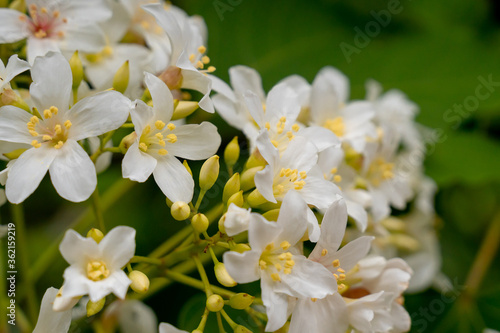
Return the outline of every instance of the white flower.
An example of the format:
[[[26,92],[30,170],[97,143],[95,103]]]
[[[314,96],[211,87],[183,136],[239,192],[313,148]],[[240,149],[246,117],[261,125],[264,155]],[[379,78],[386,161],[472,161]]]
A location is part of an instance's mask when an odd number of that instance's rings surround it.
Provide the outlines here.
[[[310,105],[311,125],[322,126],[330,130],[338,136],[341,140],[349,145],[358,152],[363,152],[366,142],[367,137],[376,137],[376,131],[372,121],[375,114],[371,103],[366,101],[360,101],[348,102],[349,92],[349,83],[347,77],[337,70],[331,67],[324,67],[317,75],[313,82],[310,99]]]
[[[264,130],[259,135],[257,139],[257,146],[260,153],[269,164],[263,170],[258,172],[255,177],[255,182],[257,189],[262,195],[267,200],[274,203],[278,201],[282,201],[285,194],[291,191],[295,191],[300,194],[307,204],[313,205],[320,209],[326,209],[334,201],[336,194],[340,194],[338,187],[324,178],[309,174],[309,171],[316,165],[318,158],[317,148],[307,139],[303,137],[298,137],[291,141],[286,149],[280,157],[278,149],[270,142],[268,133]]]
[[[178,329],[172,325],[167,323],[161,323],[159,326],[159,333],[189,333],[186,331]]]
[[[95,23],[109,18],[111,14],[104,0],[32,0],[27,2],[28,16],[16,10],[0,8],[0,43],[13,43],[27,38],[27,54],[29,63],[33,64],[36,56],[43,56],[51,51],[56,52],[63,50],[71,51],[78,50],[96,52],[105,45],[105,40],[99,27]]]
[[[211,89],[212,81],[204,74],[216,70],[211,66],[204,70],[204,66],[208,64],[210,60],[205,54],[206,48],[205,24],[201,18],[191,18],[173,6],[167,6],[166,8],[160,4],[149,4],[141,7],[153,15],[159,24],[165,31],[169,38],[171,49],[169,56],[168,66],[162,74],[171,90],[190,89],[198,91],[204,95],[199,102],[199,107],[208,112],[214,113],[213,104],[209,96]]]
[[[30,88],[30,93],[39,114],[35,116],[21,109],[11,106],[5,106],[0,109],[0,140],[28,144],[33,146],[21,154],[10,169],[6,185],[6,196],[11,203],[19,203],[25,200],[38,186],[45,174],[49,171],[55,188],[62,197],[70,201],[79,202],[86,200],[94,190],[97,182],[95,167],[85,150],[79,145],[77,141],[90,137],[97,136],[118,128],[126,121],[131,105],[130,101],[118,92],[108,91],[83,99],[70,108],[72,77],[70,66],[63,56],[57,53],[51,53],[45,57],[38,57],[32,69],[33,83]]]
[[[177,201],[190,202],[192,198],[194,189],[194,182],[191,175],[176,157],[197,160],[205,159],[213,155],[219,147],[221,140],[216,128],[212,123],[204,122],[199,125],[190,124],[177,127],[170,122],[173,113],[174,103],[171,93],[165,83],[153,75],[146,72],[145,82],[153,98],[153,108],[138,100],[136,106],[132,111],[131,115],[137,135],[137,140],[129,149],[124,157],[122,165],[123,177],[140,182],[146,181],[151,174],[164,194],[173,202]]]
[[[233,126],[243,131],[250,142],[251,150],[254,150],[260,130],[266,129],[273,144],[283,153],[289,142],[296,136],[303,136],[308,138],[320,151],[328,147],[340,144],[338,138],[329,130],[316,126],[307,128],[296,120],[301,110],[299,99],[303,94],[303,82],[296,78],[290,78],[274,86],[266,97],[264,92],[259,74],[253,69],[243,66],[230,67],[230,79],[233,90],[228,85],[218,78],[211,76],[213,83],[213,89],[219,93],[213,99],[216,109],[226,121]]]
[[[32,333],[44,333],[48,332],[55,333],[67,333],[69,330],[72,318],[72,313],[71,309],[61,312],[57,312],[52,309],[52,305],[59,291],[55,288],[52,287],[47,289],[42,299],[40,311],[37,323]]]
[[[124,226],[119,226],[111,230],[98,244],[94,239],[83,237],[72,229],[67,231],[59,247],[62,257],[71,265],[64,271],[64,281],[62,297],[67,298],[88,295],[92,302],[97,302],[107,295],[112,293],[123,300],[131,282],[122,269],[130,260],[135,252],[135,229]]]
[[[229,207],[225,215],[224,220],[224,228],[227,235],[231,237],[247,230],[249,226],[251,215],[251,209],[247,209],[241,208],[232,203]]]
[[[295,246],[299,243],[307,228],[307,206],[296,192],[290,192],[284,199],[277,222],[270,222],[258,214],[252,214],[253,218],[249,226],[249,242],[252,250],[242,253],[232,252],[225,252],[223,259],[228,273],[239,283],[247,283],[261,279],[262,298],[269,318],[265,331],[275,331],[284,325],[288,317],[288,296],[303,298],[323,298],[335,292],[337,288],[336,282],[332,274],[322,265],[305,258]]]
[[[418,112],[418,107],[414,102],[410,101],[404,93],[398,90],[391,90],[381,95],[382,89],[380,83],[370,79],[366,84],[367,94],[367,100],[373,103],[375,114],[374,122],[384,130],[394,131],[397,135],[399,141],[401,140],[405,147],[411,150],[416,149],[424,150],[422,139],[414,119]]]
[[[97,53],[83,55],[82,59],[84,63],[85,71],[87,78],[96,90],[105,90],[112,86],[114,76],[118,69],[128,60],[129,66],[130,73],[128,86],[125,95],[132,98],[139,98],[142,93],[141,85],[144,76],[143,71],[150,70],[151,54],[149,50],[144,46],[131,43],[119,43],[125,35],[130,24],[130,17],[123,4],[113,1],[111,4],[113,12],[112,18],[100,24],[106,38],[106,45]]]
[[[24,61],[19,59],[17,55],[12,55],[9,59],[6,67],[0,59],[0,95],[5,89],[10,88],[10,81],[16,76],[25,71],[31,69],[28,63]]]
[[[144,333],[158,333],[158,321],[154,312],[149,306],[138,300],[117,300],[107,306],[102,317],[103,324],[107,327],[113,327],[118,323],[121,333],[135,333],[139,332]]]

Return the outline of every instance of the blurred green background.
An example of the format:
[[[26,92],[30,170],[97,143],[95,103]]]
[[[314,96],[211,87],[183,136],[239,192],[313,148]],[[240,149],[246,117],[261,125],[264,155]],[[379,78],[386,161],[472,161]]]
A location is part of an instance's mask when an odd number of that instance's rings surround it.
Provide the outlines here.
[[[436,208],[441,220],[438,231],[442,247],[444,273],[459,287],[464,285],[477,252],[494,217],[500,210],[500,6],[497,1],[475,0],[407,0],[398,2],[386,0],[359,0],[355,2],[328,0],[307,1],[223,0],[207,1],[185,0],[172,2],[191,14],[199,14],[207,21],[209,35],[208,52],[220,78],[227,80],[229,67],[240,64],[255,68],[261,73],[266,91],[287,75],[299,74],[311,82],[317,72],[326,65],[337,67],[351,79],[353,98],[363,98],[365,80],[371,78],[381,82],[386,90],[396,88],[401,90],[420,106],[419,123],[438,131],[440,141],[430,141],[425,172],[437,182],[439,189],[436,199]],[[406,297],[406,305],[414,320],[413,332],[479,332],[485,327],[500,329],[500,258],[496,257],[486,274],[475,299],[465,298],[462,290],[456,302],[444,302],[440,293],[432,290]],[[171,220],[163,197],[151,179],[147,183],[134,185],[105,214],[106,223],[110,226],[126,223],[137,228],[137,255],[146,255],[183,224]],[[86,206],[62,202],[53,189],[49,180],[45,179],[40,188],[25,203],[32,263],[40,262],[40,253],[53,244],[74,219],[85,214]],[[169,288],[146,300],[155,310],[160,320],[177,324],[184,329],[194,329],[202,310],[203,294],[191,289],[177,286]],[[390,15],[390,23],[375,32],[363,43],[356,42],[356,36],[375,20],[374,13],[386,10],[396,2],[399,13]],[[37,283],[40,298],[47,286],[61,286],[65,261],[59,256]],[[119,160],[101,177],[99,187],[104,198],[107,187],[121,176]],[[492,85],[488,98],[474,98],[481,78],[491,77],[497,85]],[[227,143],[237,133],[215,115],[214,120]],[[357,49],[347,58],[340,44]],[[2,219],[4,223],[10,219],[8,208],[2,208]],[[453,107],[465,104],[463,113],[456,113]],[[193,297],[184,307],[182,300]],[[195,175],[200,164],[193,163]],[[198,113],[194,117],[205,118],[206,114]],[[93,224],[92,215],[88,214],[88,222]]]

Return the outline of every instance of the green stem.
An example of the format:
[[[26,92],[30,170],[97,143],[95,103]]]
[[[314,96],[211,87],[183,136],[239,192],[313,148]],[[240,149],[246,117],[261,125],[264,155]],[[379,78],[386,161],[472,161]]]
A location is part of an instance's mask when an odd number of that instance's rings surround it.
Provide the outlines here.
[[[217,317],[217,321],[219,330],[219,333],[226,333],[224,328],[220,312],[218,312],[216,313]]]
[[[197,199],[197,201],[195,205],[194,210],[195,213],[199,211],[198,210],[200,206],[204,196],[205,196],[206,192],[205,190],[201,190]]]
[[[206,307],[205,310],[203,314],[200,322],[196,330],[198,330],[202,332],[204,331],[208,317],[208,316],[210,312]]]
[[[130,261],[130,263],[146,263],[160,266],[165,264],[163,259],[159,259],[147,257],[139,256],[134,256]]]
[[[120,148],[118,147],[110,147],[106,148],[106,147],[102,149],[103,152],[107,152],[116,153],[122,154],[122,152]]]
[[[226,320],[233,330],[239,325],[235,323],[224,310],[221,310],[220,312],[224,318]]]
[[[191,277],[175,271],[171,270],[166,270],[165,274],[168,279],[178,282],[203,291],[205,290],[205,284],[201,281]],[[216,293],[227,298],[233,297],[236,293],[210,284],[210,288]]]
[[[494,218],[487,232],[470,270],[465,284],[467,287],[464,294],[465,298],[464,297],[465,302],[475,298],[484,277],[490,267],[492,262],[496,255],[500,244],[500,212],[498,212]]]
[[[59,244],[63,238],[63,234],[56,239],[54,241],[35,262],[32,269],[30,270],[30,274],[35,282],[45,272],[60,255],[59,252]],[[102,198],[101,206],[103,213],[107,210],[126,194],[136,184],[125,179],[120,179],[106,191]],[[91,225],[94,220],[94,213],[90,207],[71,223],[68,224],[68,228],[75,229],[76,231],[83,232]]]
[[[32,323],[36,322],[38,315],[38,304],[36,292],[33,278],[30,273],[30,267],[27,242],[27,236],[23,208],[21,204],[17,205],[12,204],[11,207],[12,216],[16,227],[16,246],[18,250],[18,262],[19,272],[24,275],[23,278],[24,289],[27,296],[27,309],[29,318]]]
[[[106,229],[104,220],[102,207],[99,193],[97,188],[96,188],[91,197],[93,210],[94,210],[95,218],[97,222],[99,228],[104,234],[106,233]]]
[[[193,256],[193,259],[195,263],[195,264],[205,288],[204,287],[207,298],[213,294],[213,292],[210,284],[205,270],[203,264],[200,259],[198,255],[197,254]]]

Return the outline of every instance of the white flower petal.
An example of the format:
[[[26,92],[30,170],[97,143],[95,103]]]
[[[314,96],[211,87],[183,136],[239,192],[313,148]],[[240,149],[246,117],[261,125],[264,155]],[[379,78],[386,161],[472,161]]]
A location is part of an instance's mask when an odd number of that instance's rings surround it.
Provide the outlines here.
[[[283,167],[287,168],[296,169],[300,172],[301,171],[309,171],[317,162],[318,156],[316,147],[307,139],[303,137],[295,137],[288,145],[288,146],[284,153],[282,154],[280,163]]]
[[[328,261],[326,260],[328,255],[320,261],[326,265],[330,265],[334,258],[339,260],[343,269],[348,271],[352,268],[363,258],[367,255],[371,247],[371,244],[374,238],[370,236],[362,236],[350,242],[344,246],[331,258],[332,260]]]
[[[284,294],[275,293],[273,289],[274,282],[271,278],[264,274],[261,281],[262,300],[266,308],[266,312],[268,317],[268,321],[265,330],[267,332],[273,332],[281,328],[286,322],[288,318],[288,296]]]
[[[214,75],[207,74],[209,75],[207,75],[212,81],[212,90],[217,93],[233,102],[236,102],[236,98],[235,94],[231,88],[226,82]]]
[[[192,200],[194,189],[194,182],[191,175],[177,158],[169,154],[158,160],[157,166],[153,173],[156,182],[162,191],[172,202],[181,201],[188,203]]]
[[[81,261],[82,257],[87,256],[85,255],[99,257],[99,249],[97,244],[94,239],[81,236],[80,234],[70,228],[65,234],[64,237],[59,246],[59,250],[64,259],[71,265],[78,265]]]
[[[145,83],[151,94],[153,102],[153,106],[154,114],[157,119],[155,120],[160,120],[167,124],[172,118],[174,104],[172,95],[169,89],[165,83],[157,77],[150,73],[145,73]]]
[[[338,146],[340,147],[340,141],[334,133],[327,129],[322,127],[316,126],[312,126],[305,128],[301,128],[297,133],[298,136],[302,136],[308,139],[312,143],[313,143],[318,151],[319,152],[331,147]]]
[[[159,333],[189,333],[186,331],[177,329],[177,328],[170,324],[166,323],[161,323],[159,326]]]
[[[17,42],[25,38],[29,35],[28,23],[28,17],[22,13],[16,10],[3,8],[0,8],[0,42],[1,44]],[[23,17],[23,19],[19,18]]]
[[[221,142],[221,138],[217,131],[217,127],[208,122],[204,122],[198,125],[192,124],[179,126],[169,133],[177,135],[177,141],[174,143],[167,142],[165,149],[172,155],[191,160],[202,160],[210,157],[217,152]]]
[[[128,150],[123,159],[122,164],[122,173],[123,177],[139,182],[144,182],[148,179],[155,169],[157,165],[157,160],[153,157],[147,153],[143,153],[138,147],[138,143],[136,141]]]
[[[316,177],[310,176],[305,180],[307,182],[304,186],[299,192],[306,202],[307,203],[315,206],[319,209],[327,209],[332,203],[335,199],[337,194],[340,194],[340,191],[337,186],[330,182],[323,179]]]
[[[282,83],[276,85],[269,91],[266,102],[266,111],[264,117],[267,121],[278,120],[282,117],[286,117],[286,121],[292,123],[296,120],[301,109],[297,99],[297,94],[287,85]]]
[[[213,102],[218,114],[230,125],[240,130],[243,130],[244,126],[248,123],[247,116],[241,112],[238,108],[237,102],[235,102],[221,94],[218,94],[211,98]]]
[[[264,128],[259,134],[256,140],[256,144],[259,152],[269,165],[274,169],[278,163],[279,159],[279,153],[275,146],[271,142],[267,131]]]
[[[38,58],[35,60],[31,71],[33,82],[30,87],[30,93],[34,103],[42,115],[44,110],[48,109],[52,106],[58,107],[62,112],[66,111],[69,106],[71,94],[72,82],[73,81],[72,74],[68,61],[59,53],[49,53],[47,56]]]
[[[212,81],[202,73],[196,70],[186,70],[182,69],[182,88],[196,90],[204,95],[198,103],[199,107],[204,110],[210,113],[214,113],[214,109],[212,101],[209,96],[211,91],[212,85]]]
[[[43,333],[47,332],[56,333],[67,333],[70,327],[72,318],[72,311],[70,310],[65,311],[61,312],[56,312],[52,309],[52,305],[58,293],[58,289],[51,287],[45,293],[42,299],[41,305],[40,312],[37,323],[32,333]]]
[[[262,103],[259,98],[256,94],[249,90],[244,93],[244,95],[245,103],[249,112],[253,118],[260,128],[263,128],[265,124],[264,123],[265,114]]]
[[[43,57],[47,55],[51,52],[56,53],[60,53],[59,43],[56,39],[52,38],[45,38],[41,39],[33,36],[29,36],[27,42],[27,59],[29,63],[33,65],[37,57]]]
[[[260,269],[258,264],[260,256],[260,252],[258,251],[253,250],[240,253],[233,251],[229,251],[224,253],[223,257],[223,261],[226,268],[229,274],[236,282],[241,283],[247,283],[255,281],[260,279]]]
[[[57,154],[56,150],[42,145],[42,147],[29,149],[22,154],[15,162],[12,166],[9,172],[6,184],[6,195],[9,201],[12,203],[18,204],[24,201],[27,197],[33,193],[40,183]]]
[[[233,203],[231,203],[225,216],[224,221],[224,228],[227,235],[231,237],[248,230],[251,214],[249,209],[240,208]]]
[[[252,213],[250,222],[249,229],[248,237],[251,248],[259,251],[265,248],[268,244],[273,243],[276,238],[282,231],[280,226],[276,222],[272,222],[268,221],[260,214]]]
[[[350,200],[346,200],[347,209],[349,216],[353,218],[355,222],[358,229],[363,232],[365,231],[368,224],[368,218],[367,213],[363,206],[356,202]]]
[[[307,229],[307,213],[309,208],[300,195],[294,191],[289,191],[285,196],[283,200],[278,218],[277,223],[282,229],[282,231],[277,238],[276,241],[280,243],[283,241],[288,241],[292,246],[299,242],[299,241],[304,235]]]
[[[30,135],[27,128],[27,124],[32,116],[32,115],[24,110],[18,108],[13,106],[4,106],[0,108],[0,140],[3,140],[9,142],[23,143],[30,144],[34,138]]]
[[[61,197],[73,202],[81,202],[89,198],[95,189],[97,184],[97,178],[94,164],[83,148],[75,140],[67,140],[64,144],[62,148],[57,151],[57,155],[50,167],[49,171],[52,182],[56,190]]]
[[[6,67],[7,76],[2,78],[6,81],[10,81],[16,76],[21,73],[30,69],[30,65],[26,61],[19,59],[17,54],[12,56],[8,59],[8,63]]]
[[[135,237],[136,233],[135,229],[127,226],[119,226],[112,229],[101,241],[98,246],[105,257],[108,269],[120,269],[127,264],[134,255],[136,246],[135,241]]]
[[[70,131],[71,138],[77,141],[86,138],[100,135],[120,127],[127,119],[132,105],[129,99],[118,92],[114,91],[106,91],[83,99],[74,105],[69,111],[67,116],[72,123]]]
[[[106,38],[100,27],[96,24],[71,24],[73,25],[68,25],[64,31],[65,35],[64,39],[60,42],[59,47],[65,51],[71,51],[78,50],[83,52],[94,53],[100,52],[106,45]]]
[[[262,104],[265,102],[265,93],[262,87],[262,80],[259,73],[254,69],[246,66],[238,65],[230,68],[229,73],[231,85],[235,93],[242,95],[248,90],[252,91],[260,100]],[[219,91],[214,88],[214,90]]]
[[[125,299],[127,291],[129,287],[132,282],[128,277],[126,273],[120,270],[114,272],[108,277],[96,283],[102,284],[106,283],[106,288],[102,288],[102,285],[97,288],[92,288],[89,293],[89,297],[93,302],[100,300],[111,292],[120,299]]]
[[[255,184],[257,189],[264,198],[269,201],[275,203],[277,202],[273,192],[273,172],[272,167],[268,165],[262,170],[256,173],[254,178]]]
[[[143,129],[150,123],[148,122],[154,121],[153,119],[154,115],[153,108],[149,106],[141,100],[136,100],[134,106],[130,112],[131,118],[135,128],[135,131],[139,137],[142,133]]]

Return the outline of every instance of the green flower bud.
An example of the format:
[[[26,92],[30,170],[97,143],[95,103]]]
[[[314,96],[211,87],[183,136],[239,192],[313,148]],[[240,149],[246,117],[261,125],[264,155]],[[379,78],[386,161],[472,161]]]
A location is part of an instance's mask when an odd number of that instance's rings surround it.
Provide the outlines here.
[[[243,207],[244,201],[243,195],[243,191],[239,191],[231,196],[227,202],[228,207],[232,203],[239,207]]]
[[[180,201],[176,201],[178,202],[173,203],[171,207],[171,214],[173,218],[179,221],[182,221],[188,218],[191,212],[189,205],[184,202]]]
[[[246,293],[238,293],[230,298],[229,303],[230,306],[235,309],[239,310],[243,310],[247,308],[252,304],[255,297],[250,295]]]
[[[4,153],[3,156],[4,156],[10,160],[16,159],[19,158],[20,155],[24,153],[27,149],[23,148],[19,149],[17,149],[8,153]]]
[[[190,101],[179,101],[177,105],[174,110],[171,120],[176,120],[180,119],[185,118],[190,115],[199,108],[198,102]]]
[[[244,191],[251,190],[249,189],[255,188],[255,183],[254,178],[256,173],[264,169],[264,167],[262,166],[258,166],[253,168],[252,168],[245,171],[241,174],[240,189]]]
[[[100,300],[96,302],[93,302],[89,300],[86,307],[87,313],[87,317],[90,317],[100,312],[103,308],[106,302],[106,298],[105,297]]]
[[[133,290],[137,293],[142,294],[146,293],[149,290],[150,282],[149,278],[142,272],[141,271],[133,270],[133,271],[129,273],[128,277],[132,282],[130,286],[132,290]]]
[[[229,198],[240,190],[240,177],[239,173],[235,173],[227,182],[224,188],[223,193],[223,202],[226,203],[229,199]]]
[[[99,229],[93,228],[92,229],[91,228],[87,234],[87,238],[91,238],[95,240],[98,244],[104,237],[104,234]]]
[[[72,88],[75,92],[79,87],[83,79],[84,74],[82,62],[80,58],[77,49],[74,53],[70,59],[69,62],[71,69],[73,77],[73,81]]]
[[[118,70],[115,75],[113,81],[113,89],[117,91],[123,93],[125,92],[129,84],[130,70],[129,63],[128,59]]]
[[[250,169],[258,166],[262,166],[264,167],[267,163],[260,153],[257,151],[254,152],[254,153],[250,155],[245,165],[245,169]]]
[[[224,302],[223,298],[220,295],[214,294],[207,298],[206,305],[207,309],[212,312],[219,312],[224,306]]]
[[[218,224],[218,228],[221,233],[225,234],[225,228],[224,224],[226,215],[224,215],[219,219]]]
[[[135,131],[130,134],[124,137],[121,141],[119,145],[119,147],[122,153],[125,154],[132,145],[136,142],[137,136],[137,135]]]
[[[199,179],[200,187],[202,191],[208,191],[215,183],[218,177],[219,173],[219,156],[215,155],[204,162],[201,169]]]
[[[241,244],[237,244],[232,247],[231,246],[231,250],[236,252],[241,253],[252,250],[251,249],[251,248],[248,244],[240,243]]]
[[[235,165],[239,158],[240,154],[240,147],[238,141],[238,137],[234,137],[226,147],[224,151],[224,160],[229,169],[230,168],[231,168]]]
[[[272,209],[274,210],[267,211],[267,212],[263,214],[263,217],[267,219],[269,221],[277,221],[280,210],[281,209]]]
[[[220,284],[226,287],[233,287],[238,284],[237,283],[229,274],[226,269],[224,264],[220,262],[218,262],[214,267],[214,271],[217,279]]]
[[[249,196],[247,197],[247,201],[250,206],[250,207],[254,208],[259,206],[267,202],[268,202],[256,188],[255,190],[251,192]]]
[[[208,228],[209,224],[209,220],[208,219],[204,214],[199,213],[195,215],[191,218],[191,223],[194,229],[199,233],[201,233],[205,232]]]

